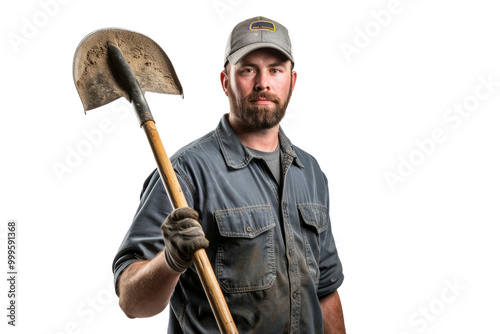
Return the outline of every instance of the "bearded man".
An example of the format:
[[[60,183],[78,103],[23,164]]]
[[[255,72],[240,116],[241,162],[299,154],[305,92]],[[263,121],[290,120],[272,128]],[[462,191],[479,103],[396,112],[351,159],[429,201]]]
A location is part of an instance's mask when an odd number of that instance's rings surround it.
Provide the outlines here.
[[[230,110],[222,119],[215,130],[181,149],[171,160],[190,208],[172,209],[158,172],[154,171],[145,182],[138,211],[113,263],[116,287],[122,309],[129,318],[154,316],[170,305],[169,333],[218,333],[218,327],[191,259],[193,253],[200,248],[205,248],[239,333],[346,333],[338,290],[344,277],[334,240],[329,215],[329,199],[327,179],[313,157],[290,142],[279,125],[284,116],[297,79],[289,36],[286,28],[277,22],[263,17],[255,17],[235,25],[227,44],[223,70],[220,76],[222,88],[229,100]]]

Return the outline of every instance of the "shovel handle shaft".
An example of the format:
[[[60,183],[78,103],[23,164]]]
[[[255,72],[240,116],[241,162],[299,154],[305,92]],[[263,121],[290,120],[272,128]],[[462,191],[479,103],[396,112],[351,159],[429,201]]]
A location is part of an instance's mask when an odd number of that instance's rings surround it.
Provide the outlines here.
[[[162,181],[163,181],[165,188],[174,208],[187,207],[188,205],[170,160],[167,155],[155,125],[155,121],[147,121],[141,125],[145,132],[154,155]]]
[[[201,249],[194,253],[193,257],[193,261],[216,319],[222,334],[237,334],[238,332],[226,302],[216,278],[205,250]],[[175,208],[186,207],[188,205],[183,193],[172,165],[167,155],[156,128],[154,121],[149,120],[142,124],[142,126],[146,134],[156,160],[162,180],[172,203]]]
[[[226,334],[237,334],[238,332],[232,317],[212,268],[207,255],[204,249],[200,249],[194,253],[193,260],[206,294],[210,303],[211,307],[214,312],[218,325],[222,333]]]

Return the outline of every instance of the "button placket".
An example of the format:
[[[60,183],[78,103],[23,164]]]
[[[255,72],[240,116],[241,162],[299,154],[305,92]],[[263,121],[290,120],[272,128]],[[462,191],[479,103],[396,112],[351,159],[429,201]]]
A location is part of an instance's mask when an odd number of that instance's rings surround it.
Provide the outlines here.
[[[298,261],[296,257],[294,237],[294,232],[289,220],[287,188],[286,183],[286,177],[294,158],[285,153],[283,178],[282,183],[282,212],[286,238],[285,245],[289,258],[289,267],[288,267],[290,283],[291,303],[291,333],[298,333],[298,329],[300,316],[301,302],[300,294],[298,290],[300,286],[300,278],[298,265]]]

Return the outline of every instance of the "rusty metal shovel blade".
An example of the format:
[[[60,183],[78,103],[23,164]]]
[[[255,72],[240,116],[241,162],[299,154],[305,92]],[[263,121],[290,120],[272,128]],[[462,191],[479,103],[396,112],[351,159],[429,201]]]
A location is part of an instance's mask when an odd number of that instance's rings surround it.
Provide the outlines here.
[[[152,92],[179,95],[183,95],[182,87],[171,62],[160,46],[147,36],[127,30],[108,28],[95,31],[86,36],[80,43],[75,53],[73,64],[73,72],[74,82],[84,107],[85,112],[107,104],[123,96],[130,102],[131,100],[129,94],[120,84],[112,73],[109,61],[108,49],[110,45],[118,48],[129,65],[143,92],[148,91]]]

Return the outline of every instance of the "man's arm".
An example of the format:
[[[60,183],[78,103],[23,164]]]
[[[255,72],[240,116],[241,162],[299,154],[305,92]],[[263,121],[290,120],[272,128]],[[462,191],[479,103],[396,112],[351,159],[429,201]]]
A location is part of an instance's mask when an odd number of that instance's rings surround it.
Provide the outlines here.
[[[320,304],[322,311],[323,316],[324,334],[344,334],[346,333],[341,302],[339,296],[338,291],[334,291],[334,292],[320,299]]]
[[[193,254],[199,249],[208,247],[209,243],[198,220],[198,213],[190,207],[182,207],[171,212],[161,226],[161,231],[164,241],[165,249],[159,253],[151,260],[134,262],[125,269],[119,278],[118,285],[119,304],[126,315],[130,318],[154,316],[164,310],[177,283],[181,274],[191,266]]]
[[[180,275],[170,270],[167,266],[165,260],[165,253],[162,249],[153,259],[145,261],[137,261],[127,267],[120,276],[118,284],[119,304],[124,313],[130,318],[138,318],[154,316],[164,310],[176,285]]]

